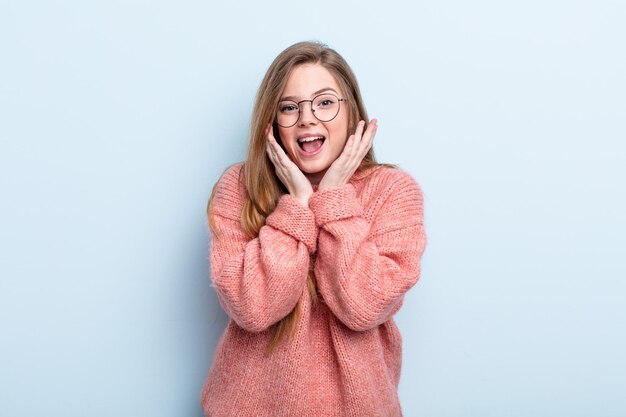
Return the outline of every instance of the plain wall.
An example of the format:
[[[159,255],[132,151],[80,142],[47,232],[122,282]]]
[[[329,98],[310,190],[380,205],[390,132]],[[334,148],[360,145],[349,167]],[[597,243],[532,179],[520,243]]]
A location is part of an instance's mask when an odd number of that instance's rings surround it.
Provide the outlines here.
[[[424,190],[428,240],[420,282],[410,291],[396,319],[405,340],[400,394],[405,416],[626,416],[625,256],[626,252],[626,104],[625,3],[616,1],[497,1],[339,2],[77,1],[0,1],[0,416],[200,416],[200,392],[226,318],[210,285],[205,205],[213,185],[226,166],[243,159],[252,101],[265,70],[280,51],[298,40],[322,40],[343,54],[357,74],[370,116],[380,119],[374,147],[380,161],[395,163],[412,174]]]

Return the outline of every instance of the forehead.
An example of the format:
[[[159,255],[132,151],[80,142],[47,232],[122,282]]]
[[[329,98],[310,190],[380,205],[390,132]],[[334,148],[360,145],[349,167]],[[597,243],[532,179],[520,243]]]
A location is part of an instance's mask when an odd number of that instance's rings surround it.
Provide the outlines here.
[[[323,66],[319,64],[303,64],[293,68],[287,80],[282,96],[290,96],[306,98],[310,98],[315,92],[325,88],[332,88],[339,93],[340,87],[332,74]]]

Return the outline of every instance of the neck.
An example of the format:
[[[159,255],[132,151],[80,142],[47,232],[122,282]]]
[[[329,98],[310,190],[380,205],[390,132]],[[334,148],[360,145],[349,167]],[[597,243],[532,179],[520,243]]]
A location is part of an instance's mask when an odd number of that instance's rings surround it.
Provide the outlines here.
[[[327,170],[327,169],[320,172],[314,173],[305,173],[305,175],[312,185],[319,185],[320,182],[324,176]]]

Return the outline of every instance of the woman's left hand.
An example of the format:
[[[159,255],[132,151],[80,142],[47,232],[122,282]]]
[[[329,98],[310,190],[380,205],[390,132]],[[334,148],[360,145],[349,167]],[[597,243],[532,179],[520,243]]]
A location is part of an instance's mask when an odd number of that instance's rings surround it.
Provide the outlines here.
[[[362,160],[371,148],[377,128],[377,119],[372,119],[364,132],[365,123],[362,119],[358,124],[355,133],[348,138],[341,154],[331,165],[320,182],[319,186],[319,190],[347,184],[348,181],[356,171],[360,165]]]

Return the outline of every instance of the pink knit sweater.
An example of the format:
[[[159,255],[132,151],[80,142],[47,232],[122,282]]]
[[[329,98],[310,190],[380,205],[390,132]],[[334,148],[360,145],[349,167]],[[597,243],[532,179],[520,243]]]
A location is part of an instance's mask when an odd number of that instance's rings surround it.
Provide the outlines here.
[[[402,361],[401,336],[392,317],[401,306],[404,294],[417,282],[420,272],[420,259],[426,244],[423,222],[423,197],[418,184],[406,173],[398,169],[379,166],[355,173],[347,185],[314,192],[307,208],[288,194],[281,197],[275,211],[269,215],[257,238],[250,239],[241,231],[240,222],[245,193],[241,163],[227,170],[217,184],[213,212],[219,233],[212,237],[210,253],[212,280],[220,302],[230,320],[217,346],[212,365],[201,394],[201,403],[206,416],[279,417],[285,416],[362,417],[402,417],[397,391]],[[282,341],[270,355],[265,353],[275,324],[293,309],[299,299],[301,312],[294,338]],[[313,263],[320,302],[313,304],[305,283],[310,263]]]

